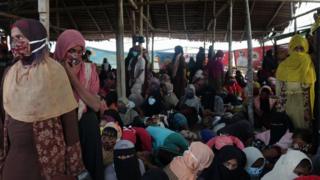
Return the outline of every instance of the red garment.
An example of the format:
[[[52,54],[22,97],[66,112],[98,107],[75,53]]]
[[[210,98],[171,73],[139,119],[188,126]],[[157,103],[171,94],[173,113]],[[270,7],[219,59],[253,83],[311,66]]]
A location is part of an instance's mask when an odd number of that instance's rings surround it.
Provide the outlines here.
[[[235,82],[231,85],[226,85],[225,88],[227,90],[228,94],[234,95],[239,96],[237,95],[242,95],[242,89],[240,85],[236,82]]]
[[[143,128],[137,127],[132,128],[136,131],[136,135],[141,144],[141,148],[139,148],[143,151],[146,151],[151,152],[152,150],[152,139],[148,132]]]
[[[210,148],[215,147],[215,149],[219,150],[223,147],[227,145],[234,145],[240,149],[244,149],[244,145],[241,141],[241,140],[234,136],[227,136],[221,135],[223,136],[217,136],[211,139],[207,142],[207,144]]]
[[[320,180],[320,176],[301,176],[295,179],[296,180]]]
[[[137,139],[136,134],[136,130],[132,128],[128,128],[124,127],[122,133],[122,140],[127,140],[133,143],[134,144],[136,144]]]

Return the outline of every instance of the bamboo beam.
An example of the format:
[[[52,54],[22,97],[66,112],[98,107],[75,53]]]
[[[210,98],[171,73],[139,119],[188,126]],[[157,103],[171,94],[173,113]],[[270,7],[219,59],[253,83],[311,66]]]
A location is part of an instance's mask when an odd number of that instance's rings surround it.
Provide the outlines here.
[[[207,9],[207,2],[204,2],[203,18],[203,31],[206,31],[206,23]]]
[[[249,4],[248,0],[245,0],[246,9],[247,23],[247,37],[248,49],[248,62],[247,66],[248,70],[247,74],[248,76],[248,114],[249,120],[253,125],[254,121],[253,102],[253,76],[252,57],[253,53],[252,46],[252,40],[251,23],[250,12],[249,8]]]
[[[215,53],[214,54],[215,50],[214,52],[215,48],[214,48],[216,37],[216,22],[217,18],[216,13],[216,0],[212,0],[213,2],[213,22],[212,37],[212,49],[213,51],[210,58],[213,58]]]
[[[97,22],[90,10],[91,9],[86,8],[86,10],[89,16],[99,32],[103,31],[102,30],[100,26]],[[83,0],[80,0],[81,4],[86,7],[87,7],[87,6]],[[101,33],[102,38],[104,38],[104,35]]]
[[[144,21],[145,21],[152,31],[155,29],[154,27],[148,19],[147,17],[142,14],[144,16],[142,16]],[[130,5],[131,5],[133,9],[137,11],[138,9],[138,7],[136,3],[132,0],[128,0]]]
[[[272,23],[277,16],[283,6],[286,2],[281,2],[278,7],[271,19],[269,21],[266,27],[269,28]]]
[[[71,13],[66,9],[67,7],[64,1],[65,0],[61,0],[61,2],[63,6],[64,11],[68,14],[67,15],[69,18],[71,22],[75,29],[79,30],[79,27],[75,21]]]
[[[213,24],[214,19],[218,17],[224,10],[226,10],[229,5],[230,4],[226,3],[225,4],[221,6],[221,8],[217,11],[215,15],[209,22],[207,26],[207,30],[209,30],[210,29],[212,24]]]
[[[125,77],[125,71],[124,52],[124,41],[123,43],[124,37],[124,27],[123,8],[123,0],[118,0],[118,24],[117,39],[116,44],[117,48],[116,52],[117,56],[117,89],[118,97],[126,97]]]
[[[232,45],[233,37],[232,39],[233,27],[233,0],[230,0],[229,9],[229,53],[228,70],[230,76],[232,72]]]
[[[112,26],[110,15],[108,13],[107,9],[104,8],[103,11],[104,16],[110,26],[111,30],[114,31],[113,24]],[[98,0],[99,3],[102,7],[103,4],[101,0]]]
[[[250,7],[250,18],[252,14],[255,6],[255,2],[257,1],[253,0]],[[246,30],[247,25],[245,23],[244,31],[242,33],[241,38],[241,42],[244,38],[244,37]]]

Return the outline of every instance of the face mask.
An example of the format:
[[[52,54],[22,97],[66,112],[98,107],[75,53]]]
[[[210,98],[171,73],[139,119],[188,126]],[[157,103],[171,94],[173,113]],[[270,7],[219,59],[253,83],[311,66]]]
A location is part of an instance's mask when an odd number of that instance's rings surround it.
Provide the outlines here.
[[[156,101],[153,97],[149,97],[148,100],[148,104],[150,105],[154,105]]]
[[[137,51],[133,51],[132,53],[133,57],[135,57],[139,54],[138,53]]]
[[[33,50],[31,53],[32,54],[37,52],[45,47],[47,42],[46,43],[47,39],[48,38],[44,38],[44,39],[32,41],[29,42],[30,45],[42,42],[44,43],[39,47]]]
[[[246,170],[248,174],[252,177],[259,177],[261,174],[263,170],[263,166],[259,168],[252,167],[248,167]]]

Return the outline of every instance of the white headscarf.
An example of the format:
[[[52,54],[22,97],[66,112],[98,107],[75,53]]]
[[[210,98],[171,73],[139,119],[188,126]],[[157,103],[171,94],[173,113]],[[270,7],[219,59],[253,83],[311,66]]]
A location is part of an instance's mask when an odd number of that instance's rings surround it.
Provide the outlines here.
[[[247,160],[246,167],[244,168],[248,168],[252,166],[257,160],[261,158],[265,159],[263,155],[260,150],[254,147],[247,147],[242,151],[245,153]]]
[[[286,180],[292,180],[298,177],[298,175],[297,175],[293,172],[294,170],[302,160],[307,159],[311,164],[311,161],[303,152],[295,150],[289,150],[287,153],[287,154],[282,155],[275,165],[272,171],[266,174],[262,179],[263,180],[273,180],[277,179]]]

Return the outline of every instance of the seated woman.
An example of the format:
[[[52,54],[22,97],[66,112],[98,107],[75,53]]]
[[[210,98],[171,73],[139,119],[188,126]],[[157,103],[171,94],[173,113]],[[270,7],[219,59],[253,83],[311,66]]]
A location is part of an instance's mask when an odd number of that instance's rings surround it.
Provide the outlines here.
[[[220,149],[216,154],[212,163],[208,169],[204,170],[205,171],[201,174],[202,179],[209,180],[231,180],[235,179],[240,180],[246,180],[250,179],[249,175],[247,173],[244,168],[245,168],[246,162],[246,158],[245,154],[241,150],[236,147],[228,145]]]
[[[200,100],[196,95],[196,91],[194,85],[190,84],[186,87],[185,91],[185,95],[180,99],[179,104],[180,109],[184,109],[182,108],[187,107],[195,108],[196,112],[198,113],[200,112],[201,104]]]
[[[270,97],[273,95],[272,89],[268,86],[264,85],[260,90],[259,96],[255,97],[254,102],[254,107],[256,118],[257,119],[255,123],[255,125],[259,126],[260,127],[263,125],[269,128],[268,123],[263,121],[266,116],[272,112],[270,111],[274,111],[276,106],[276,99]]]
[[[160,86],[161,90],[161,94],[165,108],[166,110],[170,110],[175,108],[177,105],[179,101],[175,94],[174,95],[173,89],[173,85],[169,82],[164,82],[163,84],[162,82]]]
[[[145,168],[143,162],[139,159],[137,157],[134,144],[127,140],[121,140],[116,143],[116,144],[114,148],[114,157],[113,164],[109,165],[105,170],[105,179],[110,180],[140,180],[142,176],[145,172]]]
[[[230,145],[230,146],[234,146],[240,149],[244,149],[244,145],[237,137],[225,135],[221,135],[223,136],[217,136],[208,141],[207,144],[210,148],[212,148],[214,152],[216,152],[220,150],[225,146]]]
[[[242,88],[241,87],[237,82],[235,78],[236,77],[231,76],[227,76],[226,81],[225,79],[224,91],[226,92],[227,96],[234,96],[238,98],[236,99],[242,100],[243,94]]]
[[[164,170],[168,176],[170,180],[196,180],[199,173],[200,172],[209,166],[212,162],[214,155],[211,149],[206,145],[200,142],[193,142],[190,146],[189,150],[185,151],[183,155],[184,156],[179,156],[173,159],[172,161]]]
[[[291,150],[287,152],[287,154],[282,155],[275,165],[272,171],[263,176],[262,180],[273,180],[277,179],[286,180],[292,180],[300,176],[304,176],[309,175],[312,169],[312,164],[310,159],[303,153],[299,151],[295,150]]]
[[[265,161],[266,161],[263,155],[260,150],[254,147],[248,147],[242,150],[245,154],[247,159],[246,167],[245,168],[247,172],[251,178],[251,180],[256,180],[260,179],[262,173],[265,165]]]
[[[271,159],[275,160],[292,145],[292,133],[293,129],[288,116],[284,113],[279,112],[275,112],[270,116],[272,117],[270,126],[270,130],[265,131],[259,134],[255,135],[255,138],[263,142],[263,143],[268,147],[262,150],[265,157],[270,161]]]
[[[313,135],[311,130],[307,129],[296,129],[293,134],[292,139],[292,149],[299,150],[305,153],[310,157],[312,156],[314,148],[313,145],[314,140]]]
[[[203,93],[204,92],[202,97],[201,98],[201,104],[204,110],[210,110],[213,114],[211,115],[222,115],[224,112],[224,104],[223,99],[219,96],[216,95],[215,91],[216,90],[209,86],[205,86]]]

